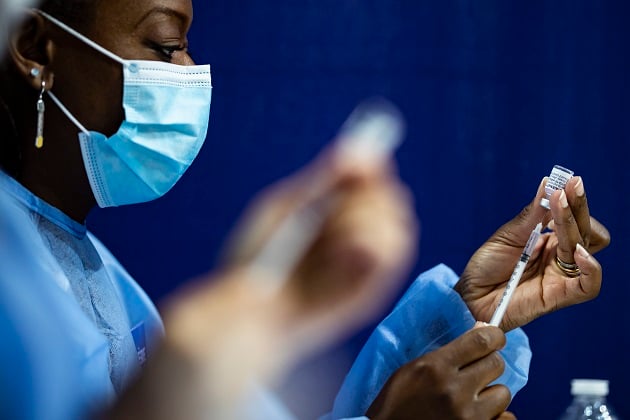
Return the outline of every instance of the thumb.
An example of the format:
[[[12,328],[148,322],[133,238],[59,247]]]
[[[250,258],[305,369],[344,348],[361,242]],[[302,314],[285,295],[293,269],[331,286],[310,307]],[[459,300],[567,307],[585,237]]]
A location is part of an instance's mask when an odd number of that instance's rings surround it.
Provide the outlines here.
[[[551,219],[551,215],[549,211],[540,204],[542,199],[546,197],[545,191],[545,187],[549,177],[544,177],[541,181],[539,185],[535,196],[528,206],[525,207],[517,217],[527,228],[527,235],[535,227],[537,223],[543,220],[543,226],[547,225]]]
[[[549,211],[540,205],[541,199],[545,197],[545,193],[544,189],[548,178],[544,177],[540,183],[536,194],[534,198],[516,217],[505,224],[495,233],[495,239],[498,238],[502,239],[502,242],[506,242],[515,246],[523,246],[526,242],[532,230],[542,220],[543,227],[547,225],[551,219],[551,215]]]
[[[596,297],[599,293],[602,281],[602,271],[601,266],[597,260],[581,245],[578,242],[574,255],[575,260],[581,272],[580,276],[574,279],[579,282],[579,290],[581,290],[582,294],[580,301],[587,301]]]

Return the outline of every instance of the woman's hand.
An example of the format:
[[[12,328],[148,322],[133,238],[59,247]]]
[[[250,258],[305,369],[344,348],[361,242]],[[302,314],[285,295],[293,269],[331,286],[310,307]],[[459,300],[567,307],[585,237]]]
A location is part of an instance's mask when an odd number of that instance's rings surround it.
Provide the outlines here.
[[[504,361],[498,352],[505,344],[505,334],[497,327],[477,327],[446,345],[413,361],[402,367],[389,379],[366,414],[371,419],[416,419],[421,418],[434,419],[505,419],[514,418],[512,414],[504,412],[511,400],[509,389],[502,385],[488,386],[504,372]]]
[[[542,315],[564,307],[590,300],[598,295],[602,279],[602,268],[592,254],[606,247],[610,241],[610,235],[606,228],[590,215],[582,177],[573,177],[562,191],[555,191],[550,200],[551,213],[539,205],[544,195],[545,180],[541,183],[535,198],[520,214],[499,229],[471,258],[455,288],[460,294],[477,320],[486,321],[490,319],[500,300],[506,285],[533,228],[541,221],[552,231],[543,234],[535,248],[520,282],[514,294],[501,325],[505,331],[521,326]],[[575,276],[561,270],[555,256],[563,263],[576,264],[579,269]]]
[[[362,161],[333,147],[308,167],[266,191],[254,202],[231,243],[226,261],[228,265],[246,267],[252,264],[287,217],[305,207],[320,213],[315,216],[324,218],[311,244],[288,273],[279,290],[274,292],[277,272],[254,269],[249,272],[256,290],[264,295],[270,287],[274,300],[290,306],[288,318],[292,321],[287,326],[295,334],[293,343],[307,351],[326,345],[377,315],[398,288],[414,256],[417,242],[417,225],[410,195],[399,179],[389,159]]]
[[[163,313],[167,334],[162,347],[130,394],[136,402],[126,406],[124,398],[118,408],[132,410],[144,394],[162,402],[151,409],[151,418],[173,418],[182,413],[188,418],[207,418],[208,413],[217,418],[240,418],[239,410],[252,382],[263,383],[277,379],[307,354],[327,345],[354,330],[379,313],[398,288],[414,256],[417,239],[416,221],[409,194],[398,178],[388,158],[363,161],[334,149],[326,152],[311,165],[265,191],[254,201],[233,237],[221,268],[190,285],[171,300]],[[284,258],[295,250],[289,245],[282,245],[274,258],[260,257],[288,218],[306,209],[314,212],[317,219],[312,240],[292,258]],[[171,375],[167,386],[162,386],[165,373]]]

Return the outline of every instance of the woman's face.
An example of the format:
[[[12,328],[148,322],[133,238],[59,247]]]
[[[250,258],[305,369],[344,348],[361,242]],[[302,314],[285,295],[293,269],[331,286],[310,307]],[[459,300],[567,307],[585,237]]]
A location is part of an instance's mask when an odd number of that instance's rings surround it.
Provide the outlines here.
[[[77,29],[89,38],[122,58],[131,59],[164,61],[182,65],[194,64],[187,52],[187,35],[192,19],[192,0],[99,0],[92,20],[83,27]],[[51,89],[87,129],[111,135],[118,130],[124,115],[122,108],[122,70],[121,66],[50,23],[46,23],[51,31],[54,49],[49,69],[55,75]]]

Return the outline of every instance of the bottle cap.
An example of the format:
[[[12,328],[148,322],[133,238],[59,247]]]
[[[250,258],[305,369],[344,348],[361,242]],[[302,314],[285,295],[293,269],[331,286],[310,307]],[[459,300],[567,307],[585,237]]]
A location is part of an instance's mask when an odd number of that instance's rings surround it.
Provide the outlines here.
[[[571,382],[571,393],[573,396],[580,395],[607,396],[609,392],[609,380],[579,379],[573,379]]]
[[[550,203],[548,199],[546,198],[542,198],[540,204],[543,207],[549,210],[550,208]]]

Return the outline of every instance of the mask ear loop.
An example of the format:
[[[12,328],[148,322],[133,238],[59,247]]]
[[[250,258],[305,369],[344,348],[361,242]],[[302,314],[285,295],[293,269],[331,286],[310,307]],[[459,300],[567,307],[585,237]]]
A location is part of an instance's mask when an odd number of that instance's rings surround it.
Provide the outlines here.
[[[58,27],[86,44],[102,54],[119,63],[125,68],[129,65],[126,60],[125,60],[98,44],[64,23],[47,13],[41,10],[36,10],[36,12]],[[46,92],[60,109],[77,127],[81,131],[88,136],[91,134],[89,132],[78,120],[62,103],[50,90]]]
[[[48,96],[51,98],[60,109],[70,120],[70,121],[74,123],[80,131],[89,136],[90,134],[89,132],[78,120],[62,103],[51,91],[47,91]]]
[[[83,42],[97,51],[115,61],[121,64],[122,66],[127,67],[128,65],[127,61],[108,50],[85,36],[79,32],[45,12],[40,10],[35,11],[52,23],[60,28]]]

